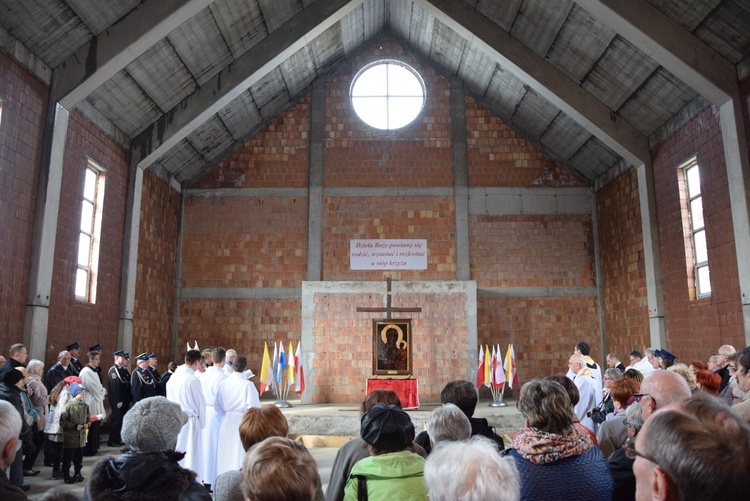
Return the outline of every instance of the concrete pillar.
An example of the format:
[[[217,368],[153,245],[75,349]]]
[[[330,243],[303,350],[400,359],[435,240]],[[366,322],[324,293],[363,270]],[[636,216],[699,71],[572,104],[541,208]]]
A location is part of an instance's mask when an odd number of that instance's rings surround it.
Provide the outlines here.
[[[69,117],[69,111],[58,104],[52,104],[48,110],[37,193],[29,284],[25,316],[24,343],[27,347],[30,358],[45,360],[51,287],[63,168]]]
[[[180,198],[178,218],[178,237],[176,255],[175,272],[174,295],[173,320],[172,333],[172,354],[171,359],[179,363],[180,359],[181,348],[179,342],[179,324],[181,297],[182,293],[181,282],[181,262],[183,239],[183,227],[184,217],[185,195],[184,190],[180,194]]]
[[[322,210],[323,188],[324,159],[325,151],[324,145],[325,125],[325,78],[321,77],[314,80],[312,85],[311,108],[310,141],[310,173],[308,202],[309,206],[308,225],[308,264],[307,281],[319,281],[323,279],[322,274]]]
[[[456,251],[456,280],[470,280],[469,230],[469,198],[467,164],[466,158],[467,150],[465,108],[464,90],[463,83],[459,77],[453,76],[451,80],[451,94],[450,98],[451,110],[453,157],[454,187]]]
[[[601,367],[606,367],[606,355],[610,350],[607,344],[605,323],[604,306],[604,286],[603,281],[599,233],[598,230],[598,212],[596,202],[596,196],[594,196],[591,203],[592,225],[595,260],[595,275],[598,304],[599,334],[601,350],[601,358],[599,362]]]
[[[143,177],[143,171],[133,158],[131,164],[128,185],[125,226],[123,242],[121,287],[117,345],[116,349],[122,349],[129,353],[132,349],[133,327],[133,318],[137,272],[137,259],[140,228],[140,214]]]
[[[738,266],[738,271],[744,326],[745,344],[750,346],[750,222],[748,202],[748,193],[750,193],[750,167],[743,118],[741,100],[739,94],[720,106],[720,119],[730,199],[735,246]]]
[[[657,348],[666,348],[666,326],[664,317],[662,275],[658,227],[656,213],[656,204],[652,165],[644,163],[638,166],[637,170],[645,266],[650,334],[650,345]]]

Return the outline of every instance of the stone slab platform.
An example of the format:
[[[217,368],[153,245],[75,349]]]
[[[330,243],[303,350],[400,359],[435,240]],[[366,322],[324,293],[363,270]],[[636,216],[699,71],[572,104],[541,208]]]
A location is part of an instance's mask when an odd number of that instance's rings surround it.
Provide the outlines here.
[[[299,400],[289,400],[293,407],[281,409],[289,424],[291,435],[302,436],[308,435],[313,436],[347,437],[358,436],[360,428],[359,406],[352,404],[301,404]],[[523,428],[524,421],[522,416],[515,406],[515,399],[508,399],[508,407],[489,407],[490,400],[480,400],[475,411],[475,417],[485,418],[498,434],[512,434]],[[430,414],[439,404],[427,404],[415,409],[406,411],[411,417],[417,432],[424,430]],[[274,401],[262,400],[262,404],[270,404]]]

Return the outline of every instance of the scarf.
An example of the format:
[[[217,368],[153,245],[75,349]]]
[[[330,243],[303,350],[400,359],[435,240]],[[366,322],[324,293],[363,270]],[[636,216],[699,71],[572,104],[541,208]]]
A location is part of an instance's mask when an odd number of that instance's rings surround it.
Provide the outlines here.
[[[515,436],[512,442],[512,448],[516,449],[525,459],[536,464],[548,464],[571,456],[584,455],[593,444],[590,437],[574,428],[568,435],[560,435],[542,431],[534,428],[527,428]]]

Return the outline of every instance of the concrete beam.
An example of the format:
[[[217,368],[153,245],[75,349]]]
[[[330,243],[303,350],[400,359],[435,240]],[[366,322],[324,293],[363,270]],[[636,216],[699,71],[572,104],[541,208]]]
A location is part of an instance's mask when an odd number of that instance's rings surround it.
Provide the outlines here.
[[[467,148],[464,88],[463,83],[457,76],[452,76],[451,81],[451,92],[450,96],[451,110],[454,188],[456,251],[456,280],[470,280],[469,221],[469,197],[467,163]]]
[[[64,107],[71,109],[95,90],[183,23],[214,2],[214,0],[146,0],[122,19],[94,38],[86,45],[82,47],[58,66],[59,82],[55,97]]]
[[[58,104],[52,104],[48,109],[46,126],[37,192],[31,261],[24,330],[24,340],[31,358],[45,360],[51,287],[61,191],[62,176],[69,117],[69,111]]]
[[[574,0],[581,6],[601,21],[605,23],[644,53],[715,104],[720,105],[728,100],[735,94],[737,87],[737,73],[734,65],[676,22],[644,0]]]
[[[645,269],[651,346],[658,348],[666,348],[666,325],[664,317],[663,292],[663,279],[660,253],[659,232],[656,211],[656,199],[653,176],[653,170],[650,162],[637,166],[637,172],[644,255],[644,265]]]
[[[738,273],[744,324],[745,344],[750,346],[750,258],[750,210],[748,199],[750,191],[750,168],[742,110],[741,99],[733,99],[720,106],[720,117],[732,217],[733,232],[738,266]]]
[[[468,44],[478,46],[532,89],[583,126],[605,144],[633,165],[638,165],[650,158],[647,138],[592,95],[514,37],[464,2],[441,0],[415,0],[414,2],[467,40]]]
[[[233,64],[224,69],[195,92],[150,126],[133,141],[133,153],[138,157],[138,166],[146,168],[218,112],[288,58],[362,4],[365,0],[332,0],[325,2],[318,2],[296,15],[237,59]]]
[[[131,159],[127,198],[125,226],[122,256],[122,275],[119,314],[117,347],[128,352],[132,351],[133,331],[133,320],[137,275],[137,261],[140,230],[141,199],[143,182],[143,170],[138,168]]]
[[[322,272],[322,214],[325,144],[324,134],[325,130],[325,78],[318,78],[312,83],[311,104],[310,147],[310,157],[309,162],[310,174],[308,202],[308,241],[307,264],[307,281],[318,281],[323,279]]]

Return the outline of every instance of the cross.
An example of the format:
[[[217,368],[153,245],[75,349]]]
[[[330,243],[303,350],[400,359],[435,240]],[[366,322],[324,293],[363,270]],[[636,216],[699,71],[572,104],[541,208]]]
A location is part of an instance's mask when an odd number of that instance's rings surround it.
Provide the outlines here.
[[[397,312],[401,313],[406,312],[420,312],[423,310],[419,307],[411,308],[402,308],[392,307],[392,298],[391,277],[387,277],[387,305],[385,308],[381,307],[359,307],[355,310],[358,312],[386,312],[386,319],[391,319],[391,312]]]

